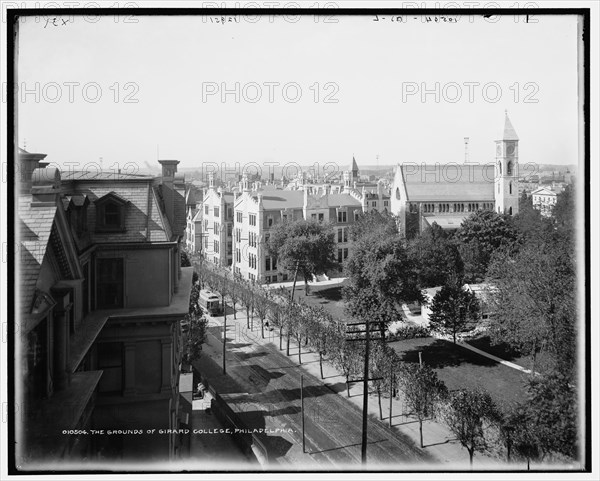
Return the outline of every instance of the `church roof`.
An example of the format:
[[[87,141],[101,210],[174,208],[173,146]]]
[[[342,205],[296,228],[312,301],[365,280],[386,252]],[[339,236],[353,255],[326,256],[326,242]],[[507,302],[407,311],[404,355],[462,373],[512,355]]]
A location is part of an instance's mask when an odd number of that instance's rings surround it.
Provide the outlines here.
[[[350,171],[358,171],[359,169],[355,159],[353,155],[353,157]]]
[[[505,122],[503,135],[502,140],[513,140],[518,141],[519,139],[513,126],[509,118],[507,112],[505,115]]]
[[[495,201],[494,192],[495,168],[493,164],[441,164],[429,165],[413,163],[400,165],[408,199],[411,202],[432,202]]]

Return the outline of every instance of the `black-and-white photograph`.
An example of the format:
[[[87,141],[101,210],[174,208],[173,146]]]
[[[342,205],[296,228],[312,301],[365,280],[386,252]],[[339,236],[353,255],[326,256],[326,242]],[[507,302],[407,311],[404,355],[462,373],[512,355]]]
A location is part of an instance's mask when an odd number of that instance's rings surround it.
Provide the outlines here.
[[[594,479],[592,464],[598,436],[597,269],[589,248],[597,243],[597,159],[592,156],[598,108],[597,46],[598,8],[585,2],[498,2],[317,2],[2,2],[3,54],[3,160],[2,306],[2,468],[8,479],[111,473],[259,476],[263,473],[372,477],[481,479],[498,473],[511,479]]]

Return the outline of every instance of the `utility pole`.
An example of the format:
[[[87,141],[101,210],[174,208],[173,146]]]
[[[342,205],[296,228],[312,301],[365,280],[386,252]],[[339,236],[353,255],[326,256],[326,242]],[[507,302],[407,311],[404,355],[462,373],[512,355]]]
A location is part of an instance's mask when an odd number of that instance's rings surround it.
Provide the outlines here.
[[[345,339],[348,341],[365,341],[365,351],[363,379],[363,407],[362,432],[361,455],[361,461],[363,465],[367,465],[367,445],[368,423],[368,397],[369,393],[368,386],[369,381],[381,380],[382,378],[369,379],[369,365],[370,343],[371,339],[370,334],[371,324],[380,325],[384,321],[372,321],[366,320],[365,322],[351,323],[347,324],[348,327],[359,326],[364,326],[364,331],[360,327],[356,330],[347,331],[347,334],[363,334],[365,337],[353,337]],[[382,339],[381,337],[373,339]]]
[[[367,462],[367,439],[368,417],[368,393],[369,365],[369,350],[370,346],[369,337],[369,321],[367,320],[365,324],[365,343],[366,341],[365,350],[364,372],[363,376],[364,380],[363,393],[363,408],[362,431],[361,461],[364,466]]]
[[[304,386],[303,375],[301,375],[301,401],[302,431],[302,443],[303,453],[307,452],[306,451],[305,446],[305,424],[304,403],[304,393],[303,395]]]

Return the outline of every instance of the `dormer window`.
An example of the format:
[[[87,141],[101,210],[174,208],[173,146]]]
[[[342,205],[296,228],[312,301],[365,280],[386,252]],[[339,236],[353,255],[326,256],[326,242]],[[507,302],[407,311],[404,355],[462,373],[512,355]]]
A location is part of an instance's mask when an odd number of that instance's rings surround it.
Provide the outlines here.
[[[111,192],[96,201],[96,231],[108,231],[112,232],[125,230],[125,208],[128,201],[115,193]]]

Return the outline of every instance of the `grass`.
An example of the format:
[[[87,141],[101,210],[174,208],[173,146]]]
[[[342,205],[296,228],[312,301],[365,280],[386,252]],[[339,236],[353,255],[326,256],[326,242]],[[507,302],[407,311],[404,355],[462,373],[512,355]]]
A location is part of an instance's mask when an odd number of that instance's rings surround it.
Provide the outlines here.
[[[390,342],[389,346],[395,349],[402,359],[407,362],[418,362],[418,352],[421,351],[423,361],[435,369],[439,377],[451,391],[461,388],[473,389],[480,387],[488,391],[498,404],[504,405],[525,400],[526,396],[525,384],[528,378],[526,374],[447,341],[430,337]],[[309,305],[324,308],[335,317],[342,319],[346,318],[342,293],[342,285],[330,286],[311,286],[309,296],[304,296],[304,283],[297,283],[297,298]],[[493,345],[488,336],[468,341],[473,346],[498,357],[529,369],[531,365],[530,358],[522,355],[505,344]]]
[[[460,346],[444,340],[429,337],[389,343],[405,362],[419,362],[418,354],[421,350],[423,362],[433,368],[437,373],[439,378],[445,383],[449,390],[482,388],[488,391],[494,400],[500,405],[504,405],[525,400],[526,396],[525,383],[528,377],[525,373],[503,365]]]
[[[299,282],[296,287],[296,294],[295,299],[300,300],[306,304],[315,307],[322,307],[334,317],[342,320],[346,319],[347,315],[344,308],[344,303],[342,293],[343,285],[333,285],[317,286],[311,285],[309,289],[309,295],[305,297],[304,290],[304,283]]]

